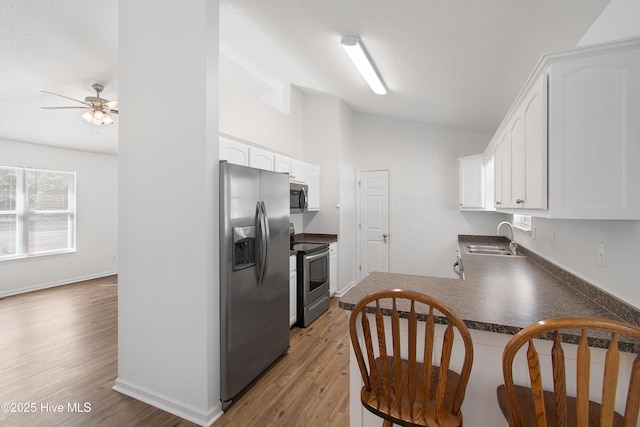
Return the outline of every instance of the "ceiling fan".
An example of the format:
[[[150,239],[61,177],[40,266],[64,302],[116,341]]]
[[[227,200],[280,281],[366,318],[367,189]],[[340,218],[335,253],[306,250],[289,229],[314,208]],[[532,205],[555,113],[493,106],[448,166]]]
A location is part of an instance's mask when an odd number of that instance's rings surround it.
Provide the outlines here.
[[[113,119],[107,114],[109,113],[118,114],[118,101],[110,101],[100,97],[100,93],[104,90],[104,85],[95,83],[91,86],[96,92],[96,96],[87,96],[84,101],[79,100],[52,92],[46,91],[40,91],[61,97],[83,104],[83,106],[49,107],[40,107],[44,109],[67,109],[80,108],[89,110],[82,115],[82,118],[90,124],[99,125],[108,125],[114,123]]]

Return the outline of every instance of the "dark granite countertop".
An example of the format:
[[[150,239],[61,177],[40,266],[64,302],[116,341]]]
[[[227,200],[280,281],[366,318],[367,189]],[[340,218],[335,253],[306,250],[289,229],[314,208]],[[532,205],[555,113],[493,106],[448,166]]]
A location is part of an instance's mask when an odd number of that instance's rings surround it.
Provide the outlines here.
[[[294,234],[294,243],[321,243],[319,244],[325,243],[329,244],[332,243],[337,242],[337,235],[335,234],[306,233]]]
[[[521,247],[521,257],[468,254],[462,249],[465,243],[496,242],[496,237],[459,236],[459,244],[466,280],[374,272],[340,298],[339,307],[351,311],[362,297],[377,290],[398,288],[422,292],[439,299],[452,308],[465,322],[470,329],[514,335],[524,327],[541,320],[555,317],[576,316],[589,316],[626,321],[637,325],[640,320],[640,312],[633,307],[601,291],[590,289],[595,287],[574,277],[568,280],[560,272],[553,270],[559,268]]]
[[[294,234],[294,244],[301,243],[328,244],[334,243],[338,240],[336,234],[305,233]],[[290,256],[296,255],[296,250],[290,250]]]

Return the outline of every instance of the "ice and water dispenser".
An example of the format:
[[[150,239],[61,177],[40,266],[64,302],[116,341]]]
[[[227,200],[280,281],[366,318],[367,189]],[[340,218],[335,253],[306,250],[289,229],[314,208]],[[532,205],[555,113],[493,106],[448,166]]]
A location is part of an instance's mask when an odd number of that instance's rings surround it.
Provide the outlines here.
[[[254,266],[256,263],[256,226],[247,226],[243,227],[233,227],[233,243],[234,247],[233,254],[233,270],[239,270]]]

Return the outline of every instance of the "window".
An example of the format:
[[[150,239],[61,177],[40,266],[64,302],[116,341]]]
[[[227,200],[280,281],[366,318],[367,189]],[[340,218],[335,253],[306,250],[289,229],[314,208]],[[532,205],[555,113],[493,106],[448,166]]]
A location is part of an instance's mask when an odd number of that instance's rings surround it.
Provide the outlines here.
[[[75,250],[75,172],[65,172],[0,166],[0,260],[73,251]]]
[[[514,226],[522,230],[530,232],[532,228],[531,216],[516,214],[514,214]]]

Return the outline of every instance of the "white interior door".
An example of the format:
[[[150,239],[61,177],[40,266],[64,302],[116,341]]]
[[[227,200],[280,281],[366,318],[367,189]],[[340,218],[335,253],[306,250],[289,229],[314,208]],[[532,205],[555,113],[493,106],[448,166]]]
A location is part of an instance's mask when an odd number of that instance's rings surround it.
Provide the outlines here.
[[[374,271],[389,272],[389,174],[388,170],[375,170],[373,171],[361,171],[359,180],[360,200],[359,226],[360,230],[360,249],[359,280],[363,279],[370,273]]]

